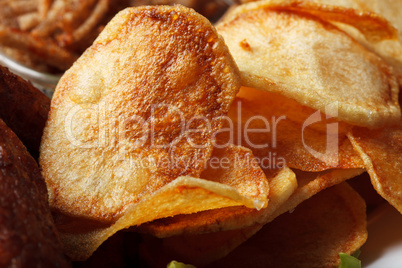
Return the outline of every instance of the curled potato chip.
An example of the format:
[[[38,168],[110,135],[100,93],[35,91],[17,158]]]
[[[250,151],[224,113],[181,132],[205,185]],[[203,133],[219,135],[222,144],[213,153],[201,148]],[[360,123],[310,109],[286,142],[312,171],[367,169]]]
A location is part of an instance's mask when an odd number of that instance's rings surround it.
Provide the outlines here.
[[[353,0],[323,0],[291,1],[270,1],[270,5],[274,8],[296,11],[297,12],[305,12],[319,17],[324,20],[333,23],[338,27],[346,32],[369,50],[374,52],[381,56],[384,60],[394,68],[395,74],[399,81],[402,85],[402,45],[400,41],[402,38],[402,22],[399,12],[400,8],[395,5],[400,5],[400,2],[390,0],[386,1],[376,0],[367,1]],[[227,19],[235,13],[241,13],[239,9],[237,12],[230,11],[231,14],[227,15],[225,19]],[[395,38],[397,34],[393,26],[399,31],[399,40]],[[390,24],[385,21],[385,19],[389,20]],[[253,1],[241,1],[245,3]]]
[[[337,267],[340,261],[338,253],[342,252],[352,254],[363,245],[367,238],[365,202],[347,183],[342,183],[324,191],[301,204],[294,212],[282,215],[272,222],[266,225],[255,235],[224,258],[214,263],[209,267],[318,267]]]
[[[67,253],[73,260],[82,260],[88,258],[100,244],[119,230],[157,219],[184,213],[190,213],[230,206],[244,205],[259,209],[267,206],[267,197],[273,198],[272,205],[274,207],[277,201],[274,196],[269,195],[268,190],[271,189],[265,176],[258,165],[253,164],[254,158],[250,150],[240,147],[232,146],[212,155],[211,159],[218,157],[222,159],[231,159],[229,167],[222,167],[217,170],[210,163],[202,175],[204,179],[189,177],[180,177],[158,190],[143,200],[131,205],[119,220],[114,224],[110,225],[78,218],[73,218],[56,214],[56,224],[66,248]],[[274,185],[273,189],[278,188]]]
[[[400,109],[397,101],[398,85],[391,68],[375,54],[367,50],[346,34],[334,26],[313,16],[295,12],[273,10],[271,6],[262,2],[258,2],[253,9],[231,15],[229,20],[225,20],[216,27],[223,36],[240,69],[244,85],[258,89],[282,94],[297,101],[302,104],[321,111],[342,121],[361,126],[373,127],[396,122],[400,117]],[[339,108],[330,113],[324,109],[330,105],[337,105]]]
[[[336,23],[336,25],[346,32],[367,48],[381,56],[386,62],[394,68],[395,75],[398,79],[400,86],[402,82],[402,20],[399,12],[402,8],[402,2],[400,1],[384,0],[386,1],[378,0],[370,0],[366,1],[356,0],[344,0],[340,1],[336,0],[316,0],[316,2],[338,6],[356,9],[363,13],[367,11],[374,12],[381,15],[391,23],[399,32],[399,40],[395,38],[391,40],[383,40],[375,42],[359,27],[354,23],[350,23],[350,25]],[[383,25],[383,31],[388,31],[389,27]],[[374,17],[378,17],[376,14]]]
[[[263,171],[258,164],[251,151],[244,147],[229,145],[227,147],[220,149],[214,148],[211,158],[208,160],[206,169],[201,173],[200,177],[212,181],[228,185],[238,190],[241,195],[246,197],[243,203],[248,207],[260,209],[267,206],[268,201],[267,199],[270,192],[269,189],[269,183]],[[247,200],[253,200],[251,202]]]
[[[295,171],[298,184],[298,187],[295,191],[283,205],[277,210],[275,214],[271,216],[271,220],[275,219],[278,216],[288,211],[292,211],[294,209],[300,204],[305,201],[322,191],[328,188],[341,183],[345,181],[361,174],[364,172],[364,169],[335,169],[322,172],[308,172],[297,170],[293,170]]]
[[[292,11],[300,13],[307,13],[327,21],[334,21],[352,25],[361,31],[369,41],[374,42],[386,39],[397,39],[398,35],[398,31],[382,16],[365,10],[359,9],[362,5],[352,0],[349,1],[345,0],[340,1],[326,0],[321,1],[317,0],[264,0],[262,4],[252,4],[241,6],[237,12],[238,13],[242,13],[263,6],[273,10]]]
[[[351,26],[343,24],[337,23],[336,25],[341,29],[346,32],[369,50],[374,52],[383,58],[389,65],[393,67],[394,74],[398,80],[399,84],[402,85],[402,43],[398,40],[384,40],[380,42],[370,42],[355,28]]]
[[[138,202],[180,176],[199,177],[212,152],[212,137],[222,124],[222,116],[226,114],[239,87],[238,70],[225,45],[212,26],[205,18],[191,10],[180,6],[172,7],[159,6],[127,9],[119,13],[107,26],[95,42],[60,80],[52,101],[49,118],[42,141],[40,161],[50,194],[50,203],[53,209],[72,216],[90,218],[105,222],[113,222],[121,216],[130,204]]]
[[[135,229],[144,233],[149,233],[159,238],[163,238],[180,235],[191,235],[238,229],[247,226],[252,226],[256,224],[261,224],[261,212],[244,206],[228,207],[213,210],[203,211],[196,213],[184,215],[178,215],[173,217],[160,219],[155,221],[144,224]],[[270,187],[269,196],[269,205],[263,210],[265,217],[275,213],[278,208],[282,206],[297,188],[297,184],[295,175],[288,167],[280,171],[266,171],[266,176],[269,182]]]
[[[217,136],[217,144],[234,143],[251,149],[263,168],[274,168],[284,164],[290,167],[308,171],[321,171],[333,168],[360,168],[364,166],[359,156],[354,151],[346,135],[349,126],[325,115],[308,107],[302,106],[296,101],[277,94],[249,88],[242,87],[239,92],[228,114],[232,124],[224,127]],[[224,131],[226,127],[231,131]]]
[[[295,209],[298,205],[320,192],[326,189],[358,175],[364,172],[364,169],[336,169],[319,172],[307,172],[296,170],[296,180],[292,171],[285,169],[274,177],[267,174],[270,186],[270,204],[265,208],[258,211],[243,207],[230,207],[187,215],[180,215],[170,218],[163,219],[145,224],[139,227],[139,231],[153,234],[158,237],[163,238],[178,235],[190,235],[221,231],[235,230],[256,225],[262,225],[272,221],[282,214]]]
[[[377,13],[382,15],[394,25],[399,31],[399,36],[402,41],[402,18],[400,15],[400,10],[402,10],[402,1],[398,0],[363,0],[365,1],[359,0],[355,0],[368,10],[371,10]]]
[[[157,219],[168,217],[180,214],[188,214],[200,211],[219,208],[229,206],[247,205],[255,208],[260,208],[267,203],[257,199],[253,199],[240,193],[243,190],[249,190],[248,185],[256,181],[261,181],[266,179],[264,175],[259,173],[258,166],[248,177],[242,176],[244,182],[239,184],[235,177],[232,182],[228,180],[228,176],[223,172],[208,172],[221,177],[201,179],[190,177],[179,177],[174,180],[140,201],[129,206],[125,212],[115,223],[110,226],[93,225],[89,228],[80,228],[81,220],[77,219],[78,222],[68,223],[65,227],[63,222],[56,222],[63,242],[64,242],[67,254],[74,260],[86,260],[97,248],[101,243],[118,231],[123,229]],[[238,170],[236,174],[242,173],[245,166],[250,163],[250,159],[246,159],[244,163],[235,163]],[[229,185],[232,184],[240,187],[239,190]],[[226,169],[229,174],[233,174],[233,172]],[[268,190],[264,187],[258,191]],[[268,195],[265,191],[265,202]],[[248,167],[244,170],[251,170]],[[247,187],[241,188],[242,185]]]
[[[371,181],[376,191],[400,212],[402,213],[402,123],[396,126],[375,130],[370,130],[363,128],[353,128],[349,135],[348,135],[354,147],[364,161],[367,171],[370,175]]]

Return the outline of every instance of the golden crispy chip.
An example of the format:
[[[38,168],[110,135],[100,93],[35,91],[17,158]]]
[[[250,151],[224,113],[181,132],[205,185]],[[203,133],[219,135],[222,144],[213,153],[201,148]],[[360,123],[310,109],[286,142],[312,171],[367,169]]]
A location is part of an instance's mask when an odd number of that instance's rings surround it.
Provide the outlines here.
[[[363,128],[353,128],[349,136],[350,139],[354,147],[364,161],[367,171],[369,174],[373,185],[377,192],[383,197],[392,205],[402,213],[402,122],[398,126],[374,130],[370,130]]]
[[[259,209],[266,206],[268,194],[268,184],[265,176],[257,165],[252,164],[254,158],[249,150],[234,146],[224,150],[224,153],[220,152],[216,157],[231,159],[236,158],[229,167],[224,167],[218,172],[210,172],[208,167],[202,175],[206,178],[200,179],[189,177],[179,177],[146,198],[129,206],[125,214],[112,226],[84,219],[56,215],[56,224],[66,248],[67,253],[73,260],[82,260],[88,258],[97,247],[110,236],[122,229],[156,219],[172,216],[183,213],[190,213],[229,206],[244,205]],[[228,174],[236,174],[244,181],[240,182],[236,177],[230,178]],[[278,202],[274,199],[273,207]],[[219,177],[207,177],[210,175]],[[253,184],[260,186],[255,188]]]
[[[301,204],[294,212],[283,215],[265,226],[255,235],[236,249],[223,259],[212,264],[211,267],[328,267],[337,267],[340,261],[338,253],[342,252],[351,254],[362,246],[367,238],[365,202],[348,184],[344,183],[326,190]]]
[[[144,224],[133,230],[148,233],[161,238],[180,235],[188,235],[208,233],[222,231],[231,230],[253,225],[261,221],[261,212],[243,206],[241,207],[229,207],[218,209],[198,212],[193,214],[183,215],[178,215],[173,217],[161,219]],[[269,182],[270,189],[269,194],[269,204],[264,210],[264,217],[274,214],[278,208],[282,206],[296,189],[297,185],[296,179],[294,174],[290,169],[286,168],[280,171],[266,171],[266,176]]]
[[[346,136],[346,132],[349,126],[333,119],[326,119],[326,116],[315,110],[301,105],[296,101],[277,94],[249,88],[242,87],[239,92],[228,114],[232,123],[230,132],[222,130],[217,136],[218,144],[233,143],[250,148],[263,168],[274,168],[285,163],[288,167],[309,171],[320,171],[333,168],[360,168],[364,167],[359,155],[355,153],[349,141]]]
[[[11,73],[7,68],[0,66],[0,117],[18,136],[34,157],[38,157],[41,138],[43,132],[50,108],[50,99],[31,84],[19,77]]]
[[[207,164],[206,168],[199,177],[212,181],[218,182],[232,187],[238,190],[240,194],[248,198],[243,201],[246,206],[260,209],[267,206],[269,192],[269,183],[263,171],[258,164],[252,153],[249,149],[240,146],[228,145],[227,147],[220,149],[214,148],[213,153]],[[253,200],[252,203],[248,203],[248,199]]]
[[[266,171],[270,186],[270,200],[269,204],[266,208],[259,211],[253,210],[243,207],[231,207],[209,211],[205,211],[189,215],[179,215],[172,218],[163,219],[145,224],[139,227],[140,231],[153,234],[158,237],[166,237],[183,234],[195,234],[239,229],[259,224],[265,224],[270,222],[283,213],[293,210],[299,204],[325,189],[338,184],[362,173],[364,169],[337,169],[321,172],[306,172],[295,170],[296,174],[297,184],[294,178],[294,173],[286,169],[276,176],[269,175]]]
[[[318,193],[328,188],[341,183],[345,181],[361,174],[364,172],[364,169],[335,169],[322,172],[308,172],[297,170],[293,170],[295,171],[298,184],[298,187],[289,199],[271,216],[270,221],[274,219],[278,216],[297,207],[298,205],[312,197]]]
[[[213,136],[222,125],[222,119],[229,109],[239,86],[236,67],[221,39],[207,20],[189,9],[177,7],[147,7],[125,10],[112,20],[94,44],[61,79],[53,98],[51,111],[42,142],[40,162],[50,190],[50,202],[53,209],[74,219],[79,223],[65,224],[58,222],[59,229],[69,255],[74,259],[85,259],[105,240],[119,230],[159,218],[230,206],[245,205],[249,207],[259,208],[266,207],[269,185],[249,149],[233,146],[218,151],[211,157]],[[80,223],[90,219],[99,221],[93,230],[80,228]],[[213,160],[221,159],[219,167],[224,169],[214,169]],[[107,130],[119,130],[118,137],[112,132],[103,133]]]
[[[172,7],[157,6],[128,9],[118,14],[108,25],[96,41],[61,79],[54,95],[48,122],[42,141],[40,162],[50,190],[50,202],[52,207],[64,213],[107,221],[114,221],[124,213],[128,205],[145,198],[179,176],[199,177],[212,152],[212,137],[222,124],[221,116],[226,114],[239,87],[239,80],[236,67],[225,45],[209,22],[205,18],[191,10],[180,6]]]
[[[56,267],[69,267],[69,262],[63,254],[61,244],[55,228],[47,201],[47,195],[46,186],[36,162],[29,154],[24,146],[14,133],[8,128],[4,122],[0,118],[0,232],[1,236],[0,249],[0,267],[29,267],[33,265],[37,266]]]
[[[308,2],[312,2],[322,4],[334,6],[339,6],[356,9],[361,9],[362,7],[362,5],[357,1],[359,0],[308,0]],[[260,1],[258,0],[240,0],[241,3],[246,3]]]
[[[59,228],[60,234],[68,256],[74,260],[84,260],[90,256],[102,242],[120,230],[128,227],[157,219],[176,215],[180,213],[192,213],[204,210],[213,209],[228,206],[235,206],[252,202],[255,200],[247,200],[247,197],[240,195],[238,191],[234,188],[223,184],[211,181],[189,177],[179,177],[155,192],[154,194],[136,203],[131,204],[123,215],[114,224],[109,227],[101,227],[83,232],[78,231]]]
[[[362,1],[360,0],[319,0],[299,1],[288,0],[290,1],[270,1],[270,5],[275,6],[275,9],[290,10],[301,12],[305,12],[317,16],[326,21],[330,21],[340,28],[345,31],[365,47],[383,57],[385,61],[393,67],[395,74],[399,81],[402,85],[402,45],[400,41],[402,38],[402,20],[400,14],[402,2],[390,0],[385,1],[379,0]],[[399,40],[395,38],[396,32],[384,19],[385,18],[390,21],[395,28],[399,31]],[[230,11],[230,16],[234,16],[234,12]],[[378,14],[369,13],[373,11]],[[241,1],[244,2],[254,2],[252,1]],[[388,37],[393,37],[391,41]],[[380,15],[384,16],[383,19]]]
[[[382,15],[394,25],[399,31],[399,42],[395,41],[384,41],[377,44],[368,43],[363,40],[359,35],[355,33],[352,37],[356,38],[365,45],[380,55],[390,64],[394,67],[397,76],[399,80],[399,84],[402,85],[402,43],[401,45],[402,37],[402,16],[399,14],[402,9],[402,1],[398,0],[363,0],[365,1],[358,0],[354,0],[360,4],[364,8],[375,12]],[[350,34],[350,31],[347,32]]]
[[[351,8],[357,10],[362,13],[373,12],[378,13],[391,22],[393,26],[399,30],[399,40],[394,38],[393,40],[383,40],[379,41],[375,39],[373,40],[370,36],[366,34],[365,30],[357,24],[352,22],[362,21],[361,20],[345,12],[345,15],[350,17],[353,20],[349,22],[343,21],[351,25],[336,22],[343,22],[329,17],[320,17],[325,20],[330,20],[338,27],[345,31],[365,47],[383,57],[385,61],[393,67],[400,84],[402,84],[402,45],[400,41],[402,38],[402,20],[400,14],[402,2],[400,1],[386,0],[388,1],[376,0],[365,1],[357,0],[309,0],[321,4],[340,7],[338,9],[346,8],[349,9]],[[389,32],[388,28],[384,23],[383,25],[379,24],[380,28],[384,28],[384,32]],[[371,16],[378,18],[378,14],[371,14]],[[306,12],[310,13],[307,9]]]
[[[311,1],[309,0],[266,0],[261,4],[252,4],[241,6],[237,12],[237,13],[241,13],[261,7],[270,8],[271,10],[292,11],[299,13],[307,13],[315,16],[323,20],[340,22],[352,25],[361,31],[369,41],[374,42],[386,39],[397,39],[398,35],[398,31],[382,16],[368,11],[355,9],[359,5],[353,2],[349,3],[344,0],[340,3],[334,1],[324,0],[323,4],[320,4],[318,0]]]
[[[336,27],[313,16],[295,12],[271,10],[269,5],[265,6],[264,2],[258,2],[255,9],[232,16],[230,20],[220,23],[217,27],[218,31],[223,35],[241,71],[243,84],[257,89],[279,93],[296,100],[300,103],[318,110],[331,116],[335,116],[341,120],[356,125],[373,127],[394,122],[400,118],[400,109],[397,103],[398,85],[390,67],[380,58],[367,50],[350,37]],[[331,114],[324,110],[330,105],[338,105]]]
[[[394,25],[399,31],[400,40],[402,40],[402,18],[400,12],[402,9],[402,1],[400,0],[353,0],[359,2],[362,6],[377,13],[382,15]]]
[[[383,58],[389,65],[393,67],[394,74],[398,80],[399,84],[402,85],[402,43],[398,40],[386,40],[379,42],[370,42],[356,29],[351,26],[343,24],[337,23],[336,25],[341,29],[346,32],[369,50],[374,52]]]
[[[324,20],[334,23],[340,28],[345,31],[365,47],[383,57],[385,61],[393,67],[400,84],[402,84],[402,45],[400,41],[402,38],[402,20],[400,14],[402,2],[390,0],[385,1],[379,0],[362,1],[360,0],[319,0],[299,1],[288,0],[290,1],[270,1],[270,5],[275,5],[275,9],[290,10],[301,12],[305,12],[319,17]],[[399,30],[399,40],[395,36],[395,31],[380,15],[384,16],[388,20]],[[394,37],[392,40],[385,40],[382,38],[388,38]],[[369,13],[373,11],[378,14]],[[241,1],[244,2],[254,2],[252,1]]]

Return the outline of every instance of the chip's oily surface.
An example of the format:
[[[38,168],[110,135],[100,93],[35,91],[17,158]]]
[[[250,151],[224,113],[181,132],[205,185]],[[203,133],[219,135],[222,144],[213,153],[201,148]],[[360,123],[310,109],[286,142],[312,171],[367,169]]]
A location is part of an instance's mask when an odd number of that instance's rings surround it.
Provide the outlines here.
[[[107,26],[94,43],[62,78],[53,96],[49,118],[42,140],[40,162],[49,191],[49,202],[55,214],[63,215],[56,221],[68,254],[75,260],[87,258],[102,242],[119,230],[159,218],[223,207],[243,205],[259,209],[268,205],[269,184],[249,149],[232,145],[213,152],[213,140],[215,132],[222,126],[222,117],[226,115],[240,86],[240,80],[237,68],[224,43],[210,23],[203,17],[191,10],[180,6],[171,7],[159,6],[127,9],[119,13]],[[214,162],[230,164],[222,170],[213,168]],[[91,227],[85,224],[92,221],[96,223]]]
[[[248,4],[253,8],[239,7],[239,12],[233,11],[229,17],[216,26],[224,38],[241,72],[243,84],[257,89],[279,93],[295,100],[302,104],[354,125],[369,127],[376,127],[397,121],[400,117],[400,110],[397,100],[399,90],[397,81],[391,68],[377,55],[369,51],[348,35],[332,24],[324,21],[318,16],[292,10],[278,10],[272,7],[271,0]],[[331,105],[336,105],[335,113],[328,113],[325,108]]]

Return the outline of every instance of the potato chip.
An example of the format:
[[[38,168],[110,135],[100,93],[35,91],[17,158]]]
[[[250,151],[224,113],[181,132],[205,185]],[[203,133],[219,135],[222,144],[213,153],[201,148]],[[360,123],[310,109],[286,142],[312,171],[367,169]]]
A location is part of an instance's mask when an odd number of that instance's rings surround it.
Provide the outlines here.
[[[221,117],[227,112],[239,86],[236,66],[222,40],[208,21],[200,15],[183,7],[157,7],[127,9],[118,14],[108,25],[96,41],[61,79],[54,95],[50,115],[43,137],[40,162],[50,190],[50,203],[53,208],[68,214],[112,222],[121,216],[129,204],[137,202],[180,176],[199,177],[212,152],[212,135],[221,125]]]
[[[272,7],[264,2],[252,3],[256,8],[231,16],[230,22],[226,20],[217,26],[218,32],[222,34],[241,71],[243,84],[257,89],[279,93],[296,100],[303,105],[319,110],[326,114],[355,125],[373,127],[396,122],[400,117],[400,109],[397,103],[398,85],[390,67],[381,59],[361,46],[357,42],[334,26],[313,16],[295,12],[272,10]],[[331,112],[324,109],[332,105],[339,107]]]
[[[364,169],[335,169],[331,170],[322,172],[308,172],[297,170],[293,170],[295,171],[298,184],[298,187],[289,199],[277,210],[275,214],[271,216],[271,220],[275,219],[278,216],[288,211],[291,211],[304,201],[309,199],[320,192],[328,188],[341,183],[345,181],[361,174],[364,172]]]
[[[301,13],[307,13],[315,16],[323,20],[340,22],[352,25],[361,31],[370,42],[377,42],[386,39],[397,39],[398,33],[396,29],[383,17],[380,15],[356,8],[362,6],[352,0],[348,1],[344,0],[340,2],[331,0],[325,0],[321,2],[318,0],[266,0],[261,4],[252,4],[241,6],[237,12],[237,13],[241,13],[261,7],[270,8],[271,10],[290,11]]]
[[[270,5],[274,5],[276,8],[301,12],[305,12],[319,17],[324,20],[329,21],[346,32],[369,50],[374,52],[381,56],[384,60],[394,68],[395,75],[398,79],[400,84],[402,84],[402,45],[400,41],[402,38],[402,20],[400,19],[398,6],[400,2],[373,0],[369,1],[353,0],[321,0],[291,1],[270,1]],[[380,15],[384,16],[387,19],[399,30],[399,39],[395,38],[396,32]],[[244,2],[254,2],[252,1],[241,1]],[[379,14],[372,14],[373,11]],[[241,12],[238,9],[237,13]]]
[[[49,117],[42,141],[40,162],[50,191],[50,203],[55,212],[67,215],[67,225],[62,221],[56,222],[69,255],[76,260],[86,259],[105,240],[119,230],[160,218],[229,206],[244,205],[259,209],[266,206],[269,187],[264,174],[256,163],[250,150],[234,146],[229,146],[212,154],[214,133],[222,126],[223,117],[227,113],[239,87],[238,71],[225,45],[209,22],[192,10],[180,6],[170,7],[163,6],[125,9],[111,21],[96,41],[62,78],[55,92]],[[91,228],[81,228],[88,220],[98,222]],[[213,167],[215,159],[219,164],[217,169]]]
[[[377,192],[383,197],[392,205],[402,213],[402,128],[402,123],[396,126],[375,130],[370,130],[363,128],[353,128],[349,136],[350,139],[354,147],[364,161],[367,171],[369,174],[373,185]]]
[[[402,3],[397,1],[383,1],[373,0],[369,1],[353,0],[314,0],[315,3],[350,9],[351,8],[364,13],[368,11],[378,13],[373,16],[378,18],[378,14],[383,16],[392,23],[391,24],[399,30],[399,40],[395,38],[391,40],[373,40],[366,34],[365,30],[356,23],[352,23],[361,20],[361,19],[354,18],[345,12],[352,20],[348,24],[342,23],[337,23],[331,17],[320,17],[325,20],[329,20],[333,23],[335,22],[336,26],[345,31],[360,43],[371,51],[373,51],[382,57],[389,64],[394,68],[395,74],[399,81],[399,84],[402,84],[402,45],[400,41],[402,38],[402,20],[400,19],[399,12],[400,8],[395,5],[401,5]],[[385,24],[381,27],[379,23],[379,29],[383,28],[383,32],[388,32],[388,28]],[[307,9],[306,12],[310,12]]]
[[[22,143],[0,118],[0,232],[1,236],[0,251],[0,267],[29,267],[33,265],[40,267],[70,267],[68,259],[64,256],[61,242],[58,236],[47,201],[47,194],[45,182],[40,174],[40,170],[36,162],[30,155]]]
[[[249,150],[238,147],[225,148],[225,154],[220,153],[219,156],[223,158],[232,158],[232,153],[238,153],[236,161],[231,162],[231,167],[225,168],[226,172],[209,172],[209,166],[203,176],[216,175],[221,176],[202,179],[190,177],[180,177],[171,182],[144,199],[129,206],[126,212],[115,224],[111,225],[80,218],[75,218],[64,215],[56,215],[56,224],[66,248],[67,253],[73,260],[83,260],[89,257],[103,241],[118,231],[122,229],[156,219],[172,216],[182,213],[190,213],[229,206],[245,205],[259,209],[266,206],[268,194],[268,184],[258,165],[246,166],[251,164],[254,159]],[[263,185],[255,189],[261,199],[254,199],[252,183]],[[235,178],[228,180],[228,174],[239,174],[244,181],[240,182]],[[251,172],[247,177],[244,172]],[[229,186],[234,184],[237,188]]]
[[[178,215],[173,217],[160,219],[155,221],[143,224],[133,230],[145,233],[149,233],[159,238],[163,238],[180,235],[191,235],[238,229],[257,224],[261,224],[261,211],[259,211],[242,206],[237,206],[205,211],[184,215]],[[263,210],[265,216],[274,214],[278,208],[282,206],[297,188],[297,182],[294,174],[290,169],[286,168],[280,171],[270,172],[266,171],[266,176],[269,182],[270,189],[269,194],[269,205]]]
[[[263,171],[258,164],[252,153],[249,149],[239,146],[229,145],[225,148],[220,149],[214,148],[212,156],[208,161],[205,170],[201,173],[200,177],[203,178],[230,186],[238,190],[240,194],[247,197],[243,202],[246,206],[260,209],[267,206],[269,191],[269,183]],[[248,198],[254,201],[251,203],[247,202]]]
[[[293,212],[283,215],[265,226],[255,235],[237,248],[222,260],[212,263],[210,267],[318,267],[337,267],[340,261],[338,253],[342,252],[352,254],[363,245],[367,238],[365,204],[362,198],[345,182],[324,191],[303,203]]]
[[[400,15],[400,10],[402,10],[402,1],[398,0],[363,0],[365,1],[360,0],[356,0],[354,1],[360,2],[361,5],[369,10],[371,10],[377,13],[382,15],[388,20],[399,30],[399,35],[401,41],[402,39],[402,19]]]
[[[263,168],[275,168],[284,164],[290,167],[308,171],[321,171],[333,168],[360,168],[364,167],[359,155],[355,153],[345,134],[349,126],[326,116],[315,110],[301,105],[296,101],[277,94],[249,88],[242,87],[235,100],[228,114],[231,120],[232,125],[226,126],[229,131],[221,130],[217,137],[217,144],[233,143],[250,148]]]
[[[251,203],[253,204],[254,200],[247,200],[247,196],[242,196],[235,188],[217,182],[189,177],[179,177],[174,180],[145,198],[136,203],[129,205],[124,214],[113,224],[109,227],[100,226],[93,225],[91,230],[80,231],[77,227],[80,223],[78,222],[72,231],[71,225],[66,227],[58,225],[61,237],[64,244],[67,255],[74,260],[86,260],[96,249],[103,242],[118,231],[139,224],[161,218],[172,216],[183,213],[188,214],[200,211],[228,206],[233,206]],[[256,205],[260,206],[259,201]]]
[[[360,174],[365,170],[361,169],[337,169],[320,172],[306,172],[295,170],[296,174],[297,184],[290,172],[285,169],[275,177],[267,175],[270,185],[270,200],[269,204],[266,208],[259,211],[253,210],[243,207],[231,207],[215,210],[201,212],[189,215],[179,215],[172,218],[161,219],[150,223],[145,224],[139,227],[139,231],[150,233],[160,238],[169,237],[175,235],[188,235],[239,229],[259,224],[265,224],[272,221],[280,215],[294,209],[301,203],[327,188],[331,187]]]
[[[396,1],[390,0],[367,0],[363,1],[359,0],[353,0],[359,2],[363,8],[373,11],[384,16],[388,20],[399,30],[399,42],[397,41],[389,40],[374,44],[365,42],[358,34],[354,33],[352,36],[371,49],[383,57],[390,65],[394,67],[397,76],[399,80],[399,84],[402,85],[402,43],[401,45],[402,37],[402,20],[400,14],[400,10],[402,10],[402,3],[400,0]],[[350,35],[351,33],[349,30],[348,32]]]

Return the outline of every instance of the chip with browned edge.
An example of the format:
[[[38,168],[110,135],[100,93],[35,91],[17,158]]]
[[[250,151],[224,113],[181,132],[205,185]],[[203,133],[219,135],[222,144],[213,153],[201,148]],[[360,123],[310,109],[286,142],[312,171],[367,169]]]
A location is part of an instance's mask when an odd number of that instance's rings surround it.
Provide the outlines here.
[[[371,130],[363,128],[353,128],[349,136],[350,139],[354,147],[364,161],[367,171],[369,174],[373,185],[377,192],[383,197],[400,212],[402,213],[402,124],[400,123],[399,125],[375,130]]]
[[[362,46],[344,32],[332,24],[321,19],[326,16],[335,17],[341,12],[326,10],[324,17],[323,10],[306,14],[303,10],[283,8],[279,1],[262,1],[238,6],[239,11],[233,11],[231,15],[217,26],[218,31],[224,38],[241,72],[243,84],[258,89],[278,93],[294,99],[300,103],[351,124],[368,127],[375,127],[396,122],[400,117],[400,109],[397,102],[398,94],[398,84],[392,69],[379,57]],[[380,16],[377,21],[371,14],[357,11],[355,15],[363,14],[357,22],[375,20],[372,31],[365,23],[368,32],[379,33],[380,21],[390,25]],[[328,113],[327,107],[337,105],[333,113]],[[342,17],[341,22],[348,22],[347,17]],[[396,34],[395,28],[390,36],[395,38]]]
[[[105,240],[119,230],[160,218],[222,207],[243,205],[260,210],[268,205],[269,184],[249,149],[232,145],[222,149],[213,149],[214,134],[220,128],[240,85],[240,81],[237,68],[223,41],[209,22],[194,11],[180,6],[159,6],[127,9],[119,13],[107,26],[94,43],[62,78],[54,94],[49,117],[42,141],[40,162],[50,193],[50,204],[58,218],[57,225],[69,256],[78,260],[85,259]],[[88,228],[88,221],[96,222],[93,226]]]

